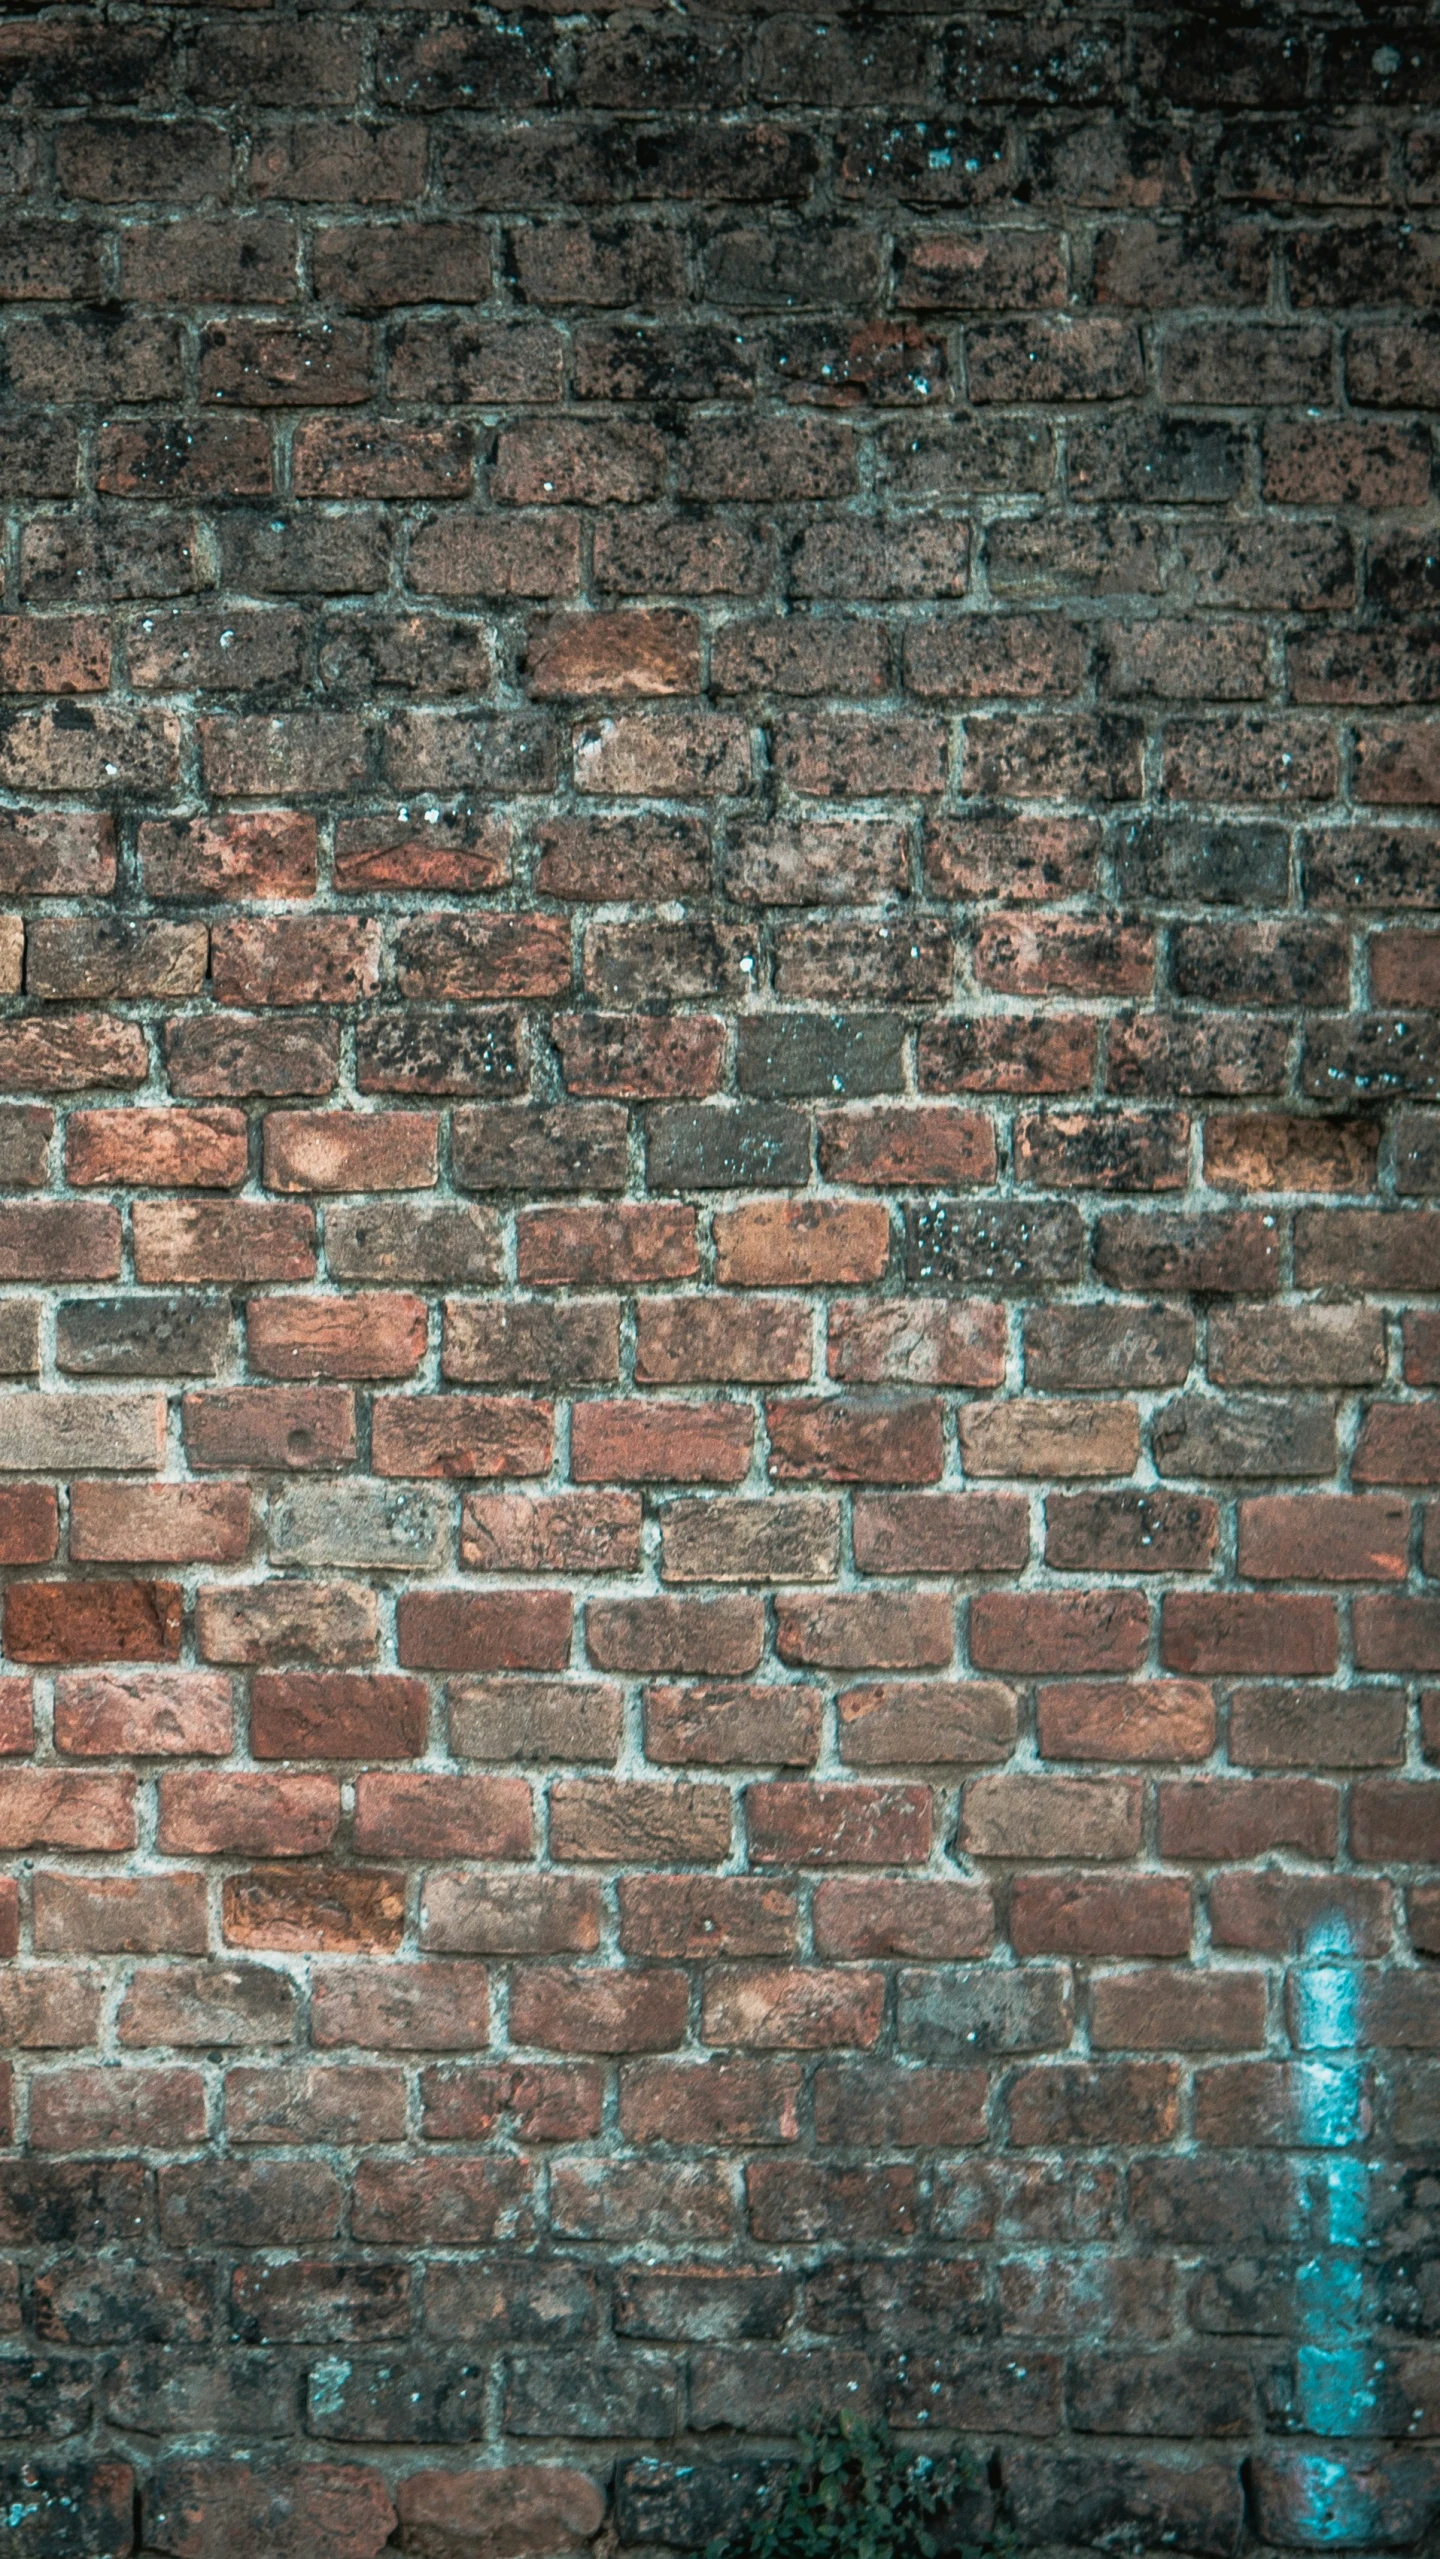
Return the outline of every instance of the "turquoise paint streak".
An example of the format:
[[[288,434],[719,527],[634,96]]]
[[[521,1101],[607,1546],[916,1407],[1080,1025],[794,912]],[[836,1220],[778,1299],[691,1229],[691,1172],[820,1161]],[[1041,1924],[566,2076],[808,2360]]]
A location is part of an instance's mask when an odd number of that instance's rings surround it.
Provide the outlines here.
[[[1367,2220],[1365,2163],[1352,2157],[1317,2166],[1311,2192],[1322,2211],[1324,2246],[1297,2270],[1298,2339],[1296,2365],[1298,2413],[1306,2432],[1334,2438],[1364,2437],[1381,2431],[1386,2366],[1366,2338],[1363,2259]],[[1301,2051],[1335,2057],[1295,2065],[1296,2140],[1307,2149],[1336,2150],[1361,2141],[1367,2128],[1365,2071],[1358,2050],[1361,2039],[1361,1974],[1352,1960],[1348,1924],[1336,1913],[1320,1919],[1308,1933],[1294,1981],[1294,2041]],[[1348,2537],[1346,2523],[1336,2511],[1332,2463],[1315,2464],[1315,2503],[1308,2538],[1320,2542]]]

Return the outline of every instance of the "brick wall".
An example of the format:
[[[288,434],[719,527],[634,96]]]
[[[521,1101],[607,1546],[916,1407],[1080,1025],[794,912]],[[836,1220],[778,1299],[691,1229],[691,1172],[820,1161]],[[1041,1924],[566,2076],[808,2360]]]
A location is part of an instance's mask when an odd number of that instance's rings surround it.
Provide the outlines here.
[[[0,650],[0,1403],[1,2040],[0,2467],[14,2559],[442,2559],[703,2542],[817,2400],[976,2446],[1025,2546],[1405,2545],[1440,2514],[1440,1996],[1440,1417],[1440,622],[1430,418],[1440,380],[1440,28],[1337,5],[1213,25],[1186,10],[951,18],[902,4],[831,13],[419,14],[56,10],[0,32],[5,540]]]

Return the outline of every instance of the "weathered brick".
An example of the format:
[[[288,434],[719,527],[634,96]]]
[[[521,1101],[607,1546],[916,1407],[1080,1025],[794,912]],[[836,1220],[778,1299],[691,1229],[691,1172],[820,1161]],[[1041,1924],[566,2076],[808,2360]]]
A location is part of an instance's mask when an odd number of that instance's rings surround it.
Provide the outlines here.
[[[763,1613],[760,1602],[740,1597],[711,1601],[666,1598],[590,1602],[586,1612],[586,1642],[592,1662],[600,1669],[632,1673],[741,1675],[757,1667],[763,1643]]]
[[[881,1278],[889,1256],[889,1218],[882,1205],[777,1199],[717,1212],[715,1220],[716,1275],[720,1282],[743,1287],[853,1285]]]
[[[401,1600],[396,1627],[399,1659],[410,1667],[451,1670],[563,1669],[569,1657],[572,1604],[568,1593],[515,1591],[482,1593],[408,1592]]]
[[[15,20],[0,48],[0,267],[11,400],[0,471],[17,514],[1,673],[0,960],[0,1543],[11,1676],[0,1682],[3,2010],[0,2322],[16,2555],[362,2558],[386,2545],[547,2559],[603,2534],[611,2451],[619,2542],[684,2550],[736,2532],[817,2401],[1000,2444],[1010,2526],[1026,2546],[1163,2545],[1229,2559],[1241,2537],[1418,2545],[1437,2506],[1417,2162],[1434,2109],[1435,1804],[1440,1722],[1436,1275],[1440,552],[1429,531],[1438,86],[1421,24],[1350,28],[1300,0],[1283,23],[625,10],[356,26],[202,9],[184,29]],[[1347,2238],[1323,2149],[1364,2146],[1385,2366],[1357,2437],[1302,2312],[1311,2267]],[[79,2453],[93,2412],[146,2460]],[[992,2533],[988,2484],[950,2522],[968,2542]]]
[[[408,1294],[371,1295],[358,1292],[348,1297],[254,1297],[247,1307],[247,1343],[251,1366],[263,1376],[287,1379],[345,1379],[392,1378],[412,1373],[424,1355],[427,1333],[424,1302]]]

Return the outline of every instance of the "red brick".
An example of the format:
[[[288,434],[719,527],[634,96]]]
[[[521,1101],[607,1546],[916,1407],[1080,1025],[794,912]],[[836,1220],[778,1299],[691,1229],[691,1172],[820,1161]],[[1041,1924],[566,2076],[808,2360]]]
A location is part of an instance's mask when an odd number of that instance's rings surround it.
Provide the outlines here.
[[[103,621],[87,615],[35,623],[23,616],[0,616],[0,678],[8,693],[75,694],[106,691],[110,678],[110,635]]]
[[[838,1575],[840,1551],[839,1503],[826,1499],[768,1500],[702,1498],[666,1504],[662,1522],[661,1572],[667,1582],[747,1582],[785,1580],[824,1582]]]
[[[1199,1778],[1161,1783],[1159,1790],[1159,1842],[1162,1856],[1217,1862],[1250,1858],[1282,1846],[1319,1860],[1333,1857],[1337,1846],[1339,1797],[1336,1787],[1310,1778],[1251,1779]]]
[[[712,1016],[685,1016],[674,1019],[647,1016],[586,1014],[554,1016],[549,1028],[561,1056],[566,1090],[573,1095],[629,1101],[698,1098],[718,1090],[724,1063],[725,1025]]]
[[[1366,1409],[1352,1460],[1352,1480],[1357,1483],[1440,1484],[1440,1399],[1406,1404],[1372,1404]]]
[[[1029,1551],[1029,1513],[1021,1497],[1003,1494],[942,1492],[857,1497],[854,1504],[853,1534],[857,1568],[868,1573],[931,1573],[964,1574],[1016,1571],[1024,1567]]]
[[[258,1673],[252,1684],[250,1747],[256,1759],[321,1759],[416,1758],[424,1753],[428,1724],[428,1701],[423,1681],[382,1674]]]
[[[120,1265],[119,1221],[115,1209],[98,1204],[28,1201],[0,1209],[0,1276],[9,1281],[35,1279],[51,1281],[112,1279],[118,1276]]]
[[[295,2141],[339,2141],[400,2139],[406,2119],[404,2074],[389,2066],[325,2064],[314,2067],[237,2066],[227,2070],[225,2080],[226,2131],[231,2141],[248,2145]],[[317,2281],[317,2302],[322,2320],[333,2307],[324,2301],[321,2268],[310,2269]],[[243,2287],[236,2287],[236,2309],[242,2307]]]
[[[1137,1680],[1128,1683],[1069,1681],[1042,1684],[1037,1693],[1037,1732],[1041,1754],[1050,1759],[1135,1762],[1203,1760],[1216,1743],[1217,1713],[1213,1690],[1202,1680]]]
[[[598,2133],[604,2085],[598,2068],[577,2068],[443,2065],[427,2068],[421,2082],[425,2135],[433,2139],[487,2139],[507,2117],[519,2138],[536,2141],[568,2141]]]
[[[445,1377],[492,1384],[558,1386],[615,1380],[619,1372],[619,1305],[615,1299],[579,1299],[569,1302],[530,1300],[501,1305],[493,1299],[469,1301],[452,1299],[446,1303],[442,1366]]]
[[[1005,1774],[973,1778],[965,1788],[961,1835],[968,1851],[975,1856],[1006,1858],[1119,1858],[1135,1855],[1140,1844],[1141,1790],[1137,1780],[1092,1777],[1066,1778],[1053,1775]]]
[[[648,1758],[659,1765],[752,1766],[757,1764],[810,1765],[818,1755],[820,1736],[819,1692],[798,1684],[770,1688],[752,1682],[733,1687],[713,1681],[688,1687],[649,1686],[644,1697],[645,1743]]]
[[[437,1398],[418,1395],[379,1397],[374,1408],[372,1426],[372,1462],[377,1475],[433,1479],[544,1474],[550,1463],[552,1443],[551,1407],[519,1398],[449,1395]]]
[[[1404,1720],[1402,1692],[1381,1687],[1294,1687],[1265,1685],[1232,1690],[1228,1756],[1237,1765],[1289,1767],[1363,1767],[1398,1763],[1404,1757]]]
[[[0,877],[7,895],[108,896],[114,888],[116,875],[115,826],[109,814],[9,810],[0,829]]]
[[[1023,1958],[1035,1955],[1161,1957],[1183,1957],[1190,1949],[1192,1920],[1190,1886],[1180,1878],[1130,1875],[1122,1880],[1109,1875],[1072,1874],[1017,1874],[1011,1886],[1009,1932],[1016,1953]]]
[[[166,1854],[313,1855],[323,1853],[333,1839],[340,1813],[338,1781],[326,1776],[232,1773],[176,1773],[161,1777],[158,1843]]]
[[[551,2559],[603,2538],[614,2453],[619,2538],[687,2547],[735,2523],[747,2464],[826,2407],[999,2444],[1018,2540],[1234,2550],[1249,2482],[1261,2540],[1424,2541],[1440,2395],[1425,2335],[1392,2340],[1368,2438],[1241,2460],[1224,2442],[1333,2416],[1293,2351],[1295,2267],[1325,2253],[1313,2103],[1340,2144],[1420,2159],[1440,2070],[1440,1445],[1440,828],[1440,568],[1426,522],[1440,341],[1423,316],[1440,176],[1426,47],[1294,11],[1283,28],[871,11],[836,20],[537,6],[356,26],[241,7],[189,26],[16,17],[0,45],[0,294],[12,299],[0,477],[18,515],[0,648],[0,1552],[11,1670],[0,1690],[0,2206],[0,2415],[27,2442],[19,2539],[158,2555]],[[1319,2050],[1302,1974],[1342,1960],[1356,1972],[1359,2060]],[[92,2406],[146,2460],[85,2456]]]
[[[1096,2050],[1192,2051],[1253,2049],[1263,2042],[1265,2031],[1265,1976],[1229,1970],[1208,1974],[1171,1969],[1113,1974],[1095,1979],[1091,1991],[1091,2037]]]
[[[505,1675],[452,1682],[448,1692],[452,1746],[457,1755],[492,1760],[612,1762],[618,1753],[621,1736],[621,1692],[613,1682],[564,1679],[519,1679]]]
[[[721,1677],[740,1676],[756,1668],[765,1636],[762,1603],[742,1596],[711,1601],[664,1598],[588,1603],[585,1614],[587,1650],[595,1667],[616,1672],[667,1675],[705,1673]]]
[[[258,920],[217,926],[212,932],[211,981],[216,1001],[228,1005],[293,1005],[311,1003],[349,1003],[377,988],[379,964],[379,927],[373,923],[340,915]]]
[[[354,1400],[340,1387],[294,1390],[278,1387],[187,1393],[182,1406],[185,1444],[192,1463],[201,1468],[246,1467],[289,1471],[349,1465],[356,1453]]]
[[[71,1487],[70,1555],[76,1562],[183,1563],[227,1563],[244,1559],[249,1543],[251,1502],[246,1484],[172,1484],[129,1485],[85,1480]]]
[[[1127,1475],[1133,1471],[1139,1454],[1138,1414],[1132,1404],[1062,1400],[970,1405],[961,1412],[958,1424],[963,1460],[968,1474],[984,1477]]]
[[[202,1587],[196,1602],[196,1644],[203,1659],[240,1665],[292,1661],[341,1664],[373,1659],[377,1646],[378,1616],[374,1592],[358,1584],[290,1581],[277,1577],[258,1584]]]
[[[872,902],[877,896],[903,895],[908,880],[907,845],[904,832],[892,823],[813,823],[804,820],[785,826],[750,827],[740,834],[726,862],[725,880],[728,893],[738,901],[778,907]]]
[[[930,1852],[933,1801],[925,1786],[825,1785],[774,1780],[747,1788],[746,1813],[752,1861],[760,1865],[797,1863],[810,1866],[924,1863]]]
[[[0,1560],[8,1566],[49,1562],[54,1557],[58,1542],[58,1512],[56,1494],[49,1485],[0,1486]]]
[[[433,2156],[421,2159],[375,2157],[362,2161],[357,2171],[351,2224],[356,2239],[394,2248],[430,2244],[447,2247],[528,2236],[531,2227],[530,2196],[532,2171],[521,2159],[440,2159]],[[366,2548],[365,2559],[383,2544],[373,2543]],[[393,2511],[387,2502],[384,2529]]]
[[[1108,1111],[1032,1114],[1017,1121],[1015,1133],[1016,1168],[1023,1186],[1109,1192],[1168,1192],[1186,1187],[1191,1121],[1182,1113]]]
[[[800,2067],[794,2063],[740,2059],[712,2059],[700,2064],[664,2061],[624,2063],[620,2075],[620,2123],[628,2140],[707,2141],[717,2137],[732,2141],[775,2143],[795,2140],[799,2133]]]
[[[947,2070],[935,2066],[919,2071],[870,2062],[822,2066],[816,2071],[814,2099],[817,2141],[823,2145],[950,2149],[984,2141],[987,2129],[988,2074],[981,2068]]]
[[[1160,1648],[1165,1669],[1185,1674],[1326,1675],[1334,1669],[1338,1652],[1334,1601],[1330,1598],[1199,1591],[1167,1593],[1162,1601]]]
[[[559,2051],[618,2053],[673,2050],[683,2040],[689,1991],[684,1974],[660,1968],[633,1967],[627,1970],[549,1965],[516,1974],[511,1993],[510,2028],[512,2044]]]
[[[1337,1916],[1347,1930],[1354,1954],[1384,1954],[1390,1947],[1393,1930],[1390,1885],[1375,1879],[1263,1869],[1258,1871],[1222,1871],[1214,1876],[1209,1891],[1212,1943],[1275,1954],[1302,1953],[1313,1944],[1316,1927],[1332,1925]]]
[[[1096,1272],[1108,1285],[1121,1290],[1251,1294],[1278,1286],[1279,1238],[1276,1219],[1258,1214],[1190,1218],[1158,1216],[1142,1218],[1119,1214],[1098,1219],[1093,1249]]]
[[[63,1092],[98,1086],[136,1086],[146,1081],[149,1054],[139,1025],[105,1013],[76,1013],[62,1018],[16,1017],[7,1021],[0,1039],[0,1091]]]
[[[1254,1498],[1238,1504],[1237,1570],[1249,1579],[1342,1582],[1404,1580],[1408,1568],[1410,1504],[1377,1497],[1318,1496]]]
[[[419,814],[407,810],[395,816],[342,818],[335,829],[335,886],[346,892],[394,889],[473,892],[502,886],[510,873],[510,835],[504,821],[469,808],[452,814],[430,808]]]
[[[881,1205],[773,1200],[715,1213],[716,1277],[724,1285],[751,1287],[778,1286],[808,1287],[853,1285],[882,1279],[889,1258],[889,1219]]]
[[[814,1922],[816,1953],[822,1956],[870,1960],[897,1955],[916,1961],[952,1960],[987,1954],[993,1939],[993,1912],[989,1888],[972,1883],[923,1880],[891,1881],[869,1878],[861,1880],[827,1879],[815,1887]]]
[[[444,1952],[533,1955],[597,1951],[600,1937],[600,1892],[598,1883],[587,1878],[532,1875],[477,1875],[469,1866],[430,1870],[421,1912],[421,1941],[429,1949]]]
[[[528,1785],[520,1778],[378,1773],[360,1777],[357,1788],[355,1843],[359,1855],[396,1855],[409,1858],[462,1857],[528,1858],[533,1846],[531,1795]]]
[[[628,1207],[524,1210],[517,1219],[517,1269],[522,1283],[546,1286],[626,1286],[694,1276],[699,1268],[693,1209],[661,1204],[639,1204]]]
[[[637,610],[557,617],[532,628],[525,656],[526,687],[537,700],[693,694],[700,690],[699,627],[692,616],[673,611]]]
[[[719,1967],[707,1976],[704,1993],[703,2033],[710,2044],[750,2046],[763,2050],[799,2050],[872,2046],[878,2038],[883,2014],[884,1976],[864,1970],[733,1965]]]
[[[0,1990],[7,2046],[23,2051],[92,2046],[99,2037],[103,1976],[95,1969],[70,1965],[36,1966],[10,1972]],[[8,2069],[4,2094],[8,2115],[10,2090]]]
[[[796,1950],[798,1913],[794,1895],[783,1888],[748,1879],[641,1877],[623,1879],[620,1886],[621,1942],[627,1955],[699,1958],[790,1954]]]
[[[264,1124],[264,1182],[267,1189],[285,1191],[373,1191],[424,1188],[435,1184],[438,1119],[433,1113],[268,1112]]]
[[[839,1756],[850,1766],[924,1766],[981,1765],[1006,1759],[1014,1746],[1018,1726],[1014,1693],[996,1681],[899,1680],[842,1690],[837,1699]]]
[[[1204,1139],[1205,1180],[1213,1188],[1252,1191],[1308,1192],[1350,1192],[1371,1190],[1375,1185],[1379,1130],[1361,1123],[1306,1119],[1275,1114],[1247,1114],[1206,1121]]]
[[[1355,1658],[1359,1668],[1384,1671],[1433,1671],[1440,1667],[1440,1601],[1433,1596],[1411,1597],[1389,1595],[1355,1600],[1352,1612]]]
[[[592,2539],[604,2516],[603,2494],[582,2470],[548,2462],[542,2465],[513,2464],[499,2471],[460,2472],[439,2468],[414,2471],[397,2486],[396,2503],[406,2538],[414,2549],[463,2547],[466,2542],[515,2554],[566,2553]]]
[[[1078,1016],[1058,1016],[1050,1020],[1030,1014],[969,1016],[933,1021],[922,1028],[917,1045],[920,1086],[924,1092],[965,1091],[1008,1093],[1069,1092],[1090,1087],[1095,1071],[1096,1035],[1094,1021]]]
[[[358,1294],[347,1297],[255,1297],[247,1305],[247,1344],[251,1366],[265,1376],[287,1379],[386,1379],[413,1374],[425,1354],[428,1318],[424,1301],[408,1294]]]
[[[407,998],[459,1002],[501,997],[538,997],[562,994],[570,987],[570,931],[565,921],[544,916],[529,920],[499,915],[444,917],[407,924],[396,938],[396,979],[400,993]]]
[[[953,1609],[948,1595],[890,1592],[869,1592],[839,1595],[779,1594],[776,1603],[776,1647],[782,1661],[843,1669],[907,1669],[945,1668],[954,1654]]]
[[[183,1625],[183,1596],[178,1584],[139,1582],[15,1582],[6,1591],[4,1605],[4,1646],[11,1660],[41,1663],[178,1659]]]
[[[306,1280],[314,1275],[316,1265],[313,1214],[310,1210],[243,1202],[217,1204],[139,1202],[132,1213],[136,1276],[146,1284],[187,1283],[222,1280],[239,1283],[278,1280]]]
[[[181,2069],[73,2069],[36,2072],[31,2083],[30,2142],[38,2152],[129,2150],[153,2146],[174,2149],[200,2144],[206,2133],[205,2087],[199,2072]]]
[[[993,1179],[996,1159],[994,1134],[990,1122],[979,1115],[940,1106],[920,1108],[821,1112],[818,1121],[820,1166],[827,1182],[897,1187],[984,1183]]]
[[[62,1673],[55,1682],[54,1716],[56,1746],[68,1755],[113,1757],[226,1756],[233,1745],[232,1681],[221,1674],[189,1671],[117,1672]]]
[[[636,1306],[636,1380],[642,1384],[802,1382],[809,1377],[812,1360],[812,1319],[808,1308],[783,1299],[740,1302],[702,1295],[689,1295],[682,1299],[641,1299]]]
[[[551,1852],[563,1863],[653,1864],[722,1864],[731,1848],[731,1798],[722,1786],[595,1778],[557,1781],[550,1791]]]
[[[1350,1820],[1351,1853],[1362,1863],[1434,1863],[1440,1838],[1440,1785],[1415,1780],[1370,1778],[1359,1782],[1353,1790]]]
[[[1203,1497],[1158,1491],[1051,1495],[1046,1500],[1045,1552],[1047,1563],[1061,1570],[1129,1572],[1203,1572],[1213,1564],[1220,1536],[1217,1504]]]
[[[403,1966],[358,1963],[325,1969],[316,1979],[312,2011],[312,2038],[318,2049],[352,2045],[394,2051],[470,2050],[488,2040],[488,1985],[483,1969],[469,1963],[422,1962]]]
[[[525,1669],[551,1670],[564,1668],[570,1656],[573,1603],[568,1592],[488,1591],[480,1594],[435,1591],[403,1593],[397,1613],[397,1657],[408,1667],[454,1671]]]
[[[179,820],[142,821],[138,836],[142,874],[148,894],[158,898],[246,898],[260,900],[303,899],[313,895],[316,886],[317,834],[315,818],[290,810]]]
[[[25,1677],[0,1677],[0,1758],[28,1757],[34,1748],[35,1739],[31,1682]]]
[[[156,1954],[161,1953],[204,1954],[208,1939],[206,1879],[196,1872],[128,1878],[79,1876],[65,1871],[40,1869],[34,1877],[34,1944],[37,1953]]]
[[[751,781],[749,733],[743,721],[708,712],[602,715],[580,725],[574,733],[574,777],[576,789],[619,797],[680,796],[707,798],[745,793]]]
[[[638,1571],[641,1557],[641,1505],[638,1496],[622,1493],[534,1495],[529,1494],[467,1495],[462,1511],[460,1547],[461,1565],[470,1570],[525,1573]]]
[[[0,1844],[5,1850],[66,1849],[103,1852],[129,1849],[135,1845],[134,1781],[127,1777],[91,1777],[37,1768],[7,1771],[0,1786]]]
[[[893,1306],[842,1301],[831,1306],[828,1328],[828,1364],[830,1376],[852,1383],[983,1387],[999,1385],[1005,1368],[1005,1321],[1002,1307],[986,1301],[944,1303],[916,1300]]]
[[[770,1473],[779,1482],[819,1481],[831,1482],[928,1483],[938,1479],[943,1467],[941,1412],[934,1400],[826,1398],[766,1403],[766,1420],[770,1443]]]
[[[753,1441],[753,1416],[744,1405],[715,1405],[595,1402],[576,1404],[571,1421],[571,1472],[576,1482],[739,1482],[749,1469]]]
[[[1150,1614],[1144,1595],[1123,1591],[1098,1591],[1077,1593],[979,1594],[970,1603],[970,1657],[978,1668],[1018,1673],[1067,1674],[1136,1669],[1143,1659],[1149,1642]]]
[[[1225,1385],[1300,1386],[1322,1384],[1362,1384],[1375,1382],[1384,1374],[1383,1320],[1375,1308],[1319,1305],[1297,1307],[1211,1311],[1208,1327],[1207,1368],[1212,1380]]]
[[[242,1114],[232,1110],[136,1110],[119,1111],[82,1110],[71,1113],[66,1126],[66,1173],[71,1185],[128,1185],[162,1188],[234,1188],[244,1181],[247,1165],[247,1128]]]
[[[1120,996],[1147,992],[1153,976],[1153,938],[1143,930],[1080,919],[1056,918],[1018,919],[984,925],[975,938],[974,965],[978,982],[999,992],[1014,995]]]
[[[584,813],[545,820],[535,831],[540,853],[535,884],[542,895],[589,904],[705,895],[710,876],[709,844],[705,829],[693,818],[661,816],[610,818]],[[559,1015],[551,1028],[562,1051],[571,1036],[579,1038],[590,1024],[601,1033],[621,1028],[621,1017]],[[682,1033],[688,1029],[723,1040],[723,1025],[712,1017],[690,1016],[669,1026]],[[657,1018],[644,1026],[658,1034],[668,1026]]]

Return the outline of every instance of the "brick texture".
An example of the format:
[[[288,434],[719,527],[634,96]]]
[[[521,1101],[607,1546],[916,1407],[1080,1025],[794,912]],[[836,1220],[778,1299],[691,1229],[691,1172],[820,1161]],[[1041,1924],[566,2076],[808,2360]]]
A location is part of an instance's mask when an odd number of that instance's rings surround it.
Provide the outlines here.
[[[1332,0],[1259,8],[646,7],[301,8],[11,10],[0,65],[0,2537],[19,2559],[508,2559],[704,2545],[818,2400],[976,2448],[1024,2549],[1410,2548],[1440,2527],[1440,621],[1432,424],[1440,395],[1440,18]]]

